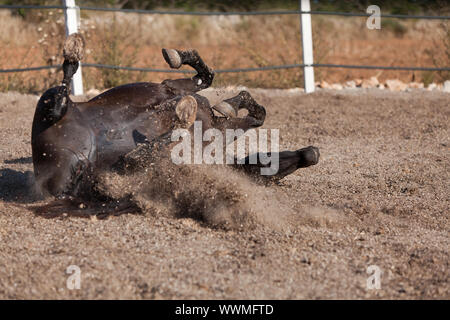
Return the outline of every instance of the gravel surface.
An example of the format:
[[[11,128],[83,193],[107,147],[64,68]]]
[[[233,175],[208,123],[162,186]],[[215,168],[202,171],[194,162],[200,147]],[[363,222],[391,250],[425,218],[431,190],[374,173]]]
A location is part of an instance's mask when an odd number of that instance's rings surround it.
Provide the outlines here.
[[[30,212],[30,206],[47,202],[34,196],[30,140],[32,119],[38,96],[0,93],[0,299],[117,299],[260,299],[437,298],[450,299],[449,272],[449,181],[450,139],[449,135],[450,93],[419,91],[393,93],[381,90],[321,90],[307,96],[299,90],[249,90],[257,101],[268,108],[265,128],[280,128],[280,149],[295,149],[312,144],[320,148],[321,160],[317,166],[301,170],[265,190],[297,217],[288,220],[288,225],[278,228],[276,223],[260,223],[252,228],[225,230],[212,227],[203,221],[150,213],[115,216],[102,220],[64,215],[50,220]],[[367,267],[375,265],[381,269],[381,289],[367,290]],[[81,271],[81,289],[69,290],[66,286],[69,265],[77,265]],[[214,103],[237,92],[237,88],[207,90],[205,94]],[[260,209],[284,220],[283,206],[272,209]]]

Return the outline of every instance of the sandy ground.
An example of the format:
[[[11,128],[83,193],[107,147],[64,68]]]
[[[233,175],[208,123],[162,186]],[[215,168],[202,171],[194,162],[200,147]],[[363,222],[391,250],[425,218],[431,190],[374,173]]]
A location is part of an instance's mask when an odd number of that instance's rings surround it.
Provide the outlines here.
[[[250,90],[255,98],[267,108],[268,115],[265,128],[280,128],[281,149],[296,149],[309,145],[317,145],[321,151],[321,161],[317,166],[300,170],[268,189],[287,206],[302,217],[283,230],[264,225],[248,230],[227,231],[213,228],[197,220],[147,214],[126,214],[101,220],[65,216],[49,219],[34,215],[28,208],[34,204],[30,139],[32,115],[38,97],[11,93],[0,94],[0,299],[65,299],[69,298],[96,299],[115,298],[128,299],[272,299],[425,298],[450,298],[449,271],[449,181],[450,139],[449,135],[450,95],[446,93],[419,91],[399,93],[363,89],[340,91],[320,91],[309,95],[293,90]],[[78,265],[81,271],[81,290],[68,290],[66,269],[71,265]],[[381,269],[381,290],[367,290],[367,267],[375,265]],[[229,89],[206,92],[213,101],[232,95]]]

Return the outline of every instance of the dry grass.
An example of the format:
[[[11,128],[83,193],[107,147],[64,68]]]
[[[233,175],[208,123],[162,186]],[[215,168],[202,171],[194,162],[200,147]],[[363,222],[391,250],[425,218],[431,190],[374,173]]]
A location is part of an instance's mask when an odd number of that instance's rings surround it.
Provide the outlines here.
[[[93,14],[83,13],[81,30],[87,41],[87,62],[143,67],[167,68],[160,54],[161,47],[196,48],[213,69],[253,67],[297,63],[301,63],[301,47],[299,18],[295,16],[227,16],[201,17],[99,13]],[[313,16],[313,22],[315,62],[330,63],[417,66],[448,65],[448,32],[429,32],[439,28],[439,22],[429,21],[416,21],[386,22],[381,30],[368,30],[365,26],[365,19]],[[4,49],[0,58],[0,68],[23,67],[61,63],[61,46],[64,36],[63,13],[59,10],[38,12],[24,20],[3,11],[0,26],[7,31],[0,35],[0,44]],[[302,71],[298,69],[230,74],[218,74],[213,85],[220,86],[238,83],[250,87],[267,87],[286,88],[302,86]],[[404,81],[443,81],[449,78],[448,72],[435,74],[399,71],[351,70],[316,68],[316,79],[334,83],[377,75],[382,80],[398,78]],[[133,81],[160,81],[168,77],[177,77],[177,75],[104,70],[84,68],[85,87],[101,89]],[[40,92],[60,81],[54,70],[49,72],[40,72],[0,75],[0,91],[16,90],[24,92]]]
[[[438,35],[437,39],[434,39],[433,47],[432,47],[425,52],[432,60],[435,67],[439,68],[446,67],[450,66],[450,23],[445,21],[440,24],[436,31]],[[424,74],[424,78],[426,78],[428,82],[437,81],[444,81],[450,79],[450,71],[440,71],[435,73],[431,73],[429,72]],[[432,49],[434,48],[439,48],[440,50]]]
[[[98,50],[93,51],[93,57],[94,61],[108,65],[127,66],[131,66],[136,65],[137,59],[141,46],[139,40],[139,35],[135,33],[134,26],[130,26],[130,22],[126,21],[119,24],[115,16],[112,20],[99,27],[89,40],[98,44]],[[94,73],[89,70],[86,74],[87,87],[111,88],[126,83],[142,81],[142,73],[108,69],[101,69]]]

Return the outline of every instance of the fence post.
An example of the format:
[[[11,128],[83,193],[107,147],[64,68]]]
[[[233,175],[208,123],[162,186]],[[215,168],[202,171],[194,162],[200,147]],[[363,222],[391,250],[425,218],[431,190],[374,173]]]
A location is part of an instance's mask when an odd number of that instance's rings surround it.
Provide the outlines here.
[[[302,45],[303,65],[313,65],[313,49],[312,34],[311,19],[311,15],[306,13],[300,13],[301,23],[301,31]],[[314,68],[311,66],[304,66],[304,80],[305,92],[308,93],[314,92],[315,87],[314,72]],[[300,0],[300,8],[301,12],[310,12],[310,0]]]
[[[65,11],[66,33],[67,36],[74,33],[78,32],[79,22],[79,8],[75,4],[75,0],[62,0],[63,6],[66,7]],[[72,80],[72,91],[73,95],[83,95],[83,84],[82,77],[81,62],[79,62],[79,67]]]

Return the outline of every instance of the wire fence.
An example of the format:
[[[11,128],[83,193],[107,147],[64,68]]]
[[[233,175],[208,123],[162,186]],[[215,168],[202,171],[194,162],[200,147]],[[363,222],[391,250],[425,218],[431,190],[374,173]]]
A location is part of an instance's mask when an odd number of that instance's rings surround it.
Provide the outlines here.
[[[268,11],[254,11],[234,12],[230,12],[192,11],[178,11],[156,10],[133,9],[111,8],[88,7],[84,6],[79,6],[79,10],[92,11],[121,12],[129,13],[150,14],[177,15],[208,16],[235,15],[294,15],[303,14],[324,15],[367,17],[371,16],[371,14],[365,13],[333,12],[331,11],[312,11],[290,10]],[[381,18],[415,19],[449,20],[450,16],[418,15],[381,14]],[[0,5],[0,9],[68,9],[68,7],[62,6],[17,5]]]
[[[327,11],[303,11],[299,10],[283,11],[263,11],[229,12],[202,12],[151,10],[131,9],[89,7],[79,6],[79,10],[93,11],[116,12],[147,14],[173,15],[210,16],[228,16],[237,15],[241,16],[270,15],[299,15],[303,14],[320,15],[328,15],[352,17],[369,17],[373,14],[363,13],[335,12]],[[292,64],[247,68],[238,68],[214,70],[216,74],[225,73],[251,72],[286,69],[309,67],[330,68],[365,69],[393,70],[412,71],[450,71],[450,67],[413,67],[391,66],[357,65],[329,64]],[[124,66],[109,65],[94,63],[82,63],[83,67],[110,69],[145,72],[168,73],[178,73],[187,74],[196,72],[189,70],[158,69],[152,68],[143,68]],[[381,14],[379,18],[416,19],[439,20],[450,20],[450,16],[415,15]],[[11,10],[24,9],[60,9],[64,10],[73,8],[64,6],[50,5],[45,6],[33,5],[0,5],[0,9],[7,9]],[[24,68],[0,69],[0,73],[9,73],[35,71],[50,69],[58,69],[62,67],[58,65],[51,65],[49,66],[44,66]]]
[[[344,65],[334,64],[322,64],[319,63],[315,64],[295,64],[247,68],[238,68],[214,70],[214,72],[218,74],[223,73],[229,73],[250,72],[263,71],[298,68],[309,67],[338,68],[357,69],[393,70],[408,71],[450,71],[450,67],[434,68],[436,67],[413,67],[379,66]],[[196,71],[190,70],[162,69],[133,67],[110,65],[91,63],[82,64],[83,68],[89,67],[93,68],[108,69],[143,72],[166,73],[191,74],[197,73]],[[0,73],[24,72],[31,71],[37,71],[51,69],[61,69],[61,65],[52,65],[50,66],[45,66],[15,69],[0,69]]]

